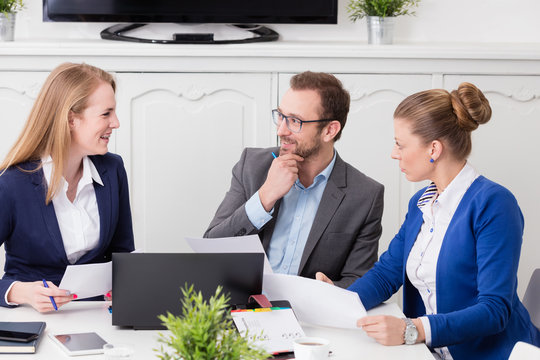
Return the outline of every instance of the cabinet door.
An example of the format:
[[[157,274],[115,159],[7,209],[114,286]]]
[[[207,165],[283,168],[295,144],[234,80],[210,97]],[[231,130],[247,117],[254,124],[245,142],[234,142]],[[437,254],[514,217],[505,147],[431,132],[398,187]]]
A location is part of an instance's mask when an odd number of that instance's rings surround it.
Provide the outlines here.
[[[384,210],[382,223],[383,231],[379,245],[379,254],[387,250],[389,242],[397,232],[404,218],[409,198],[420,185],[409,183],[401,173],[397,162],[389,157],[394,144],[393,119],[393,113],[398,104],[407,96],[415,92],[431,88],[431,75],[373,75],[351,74],[336,74],[351,95],[351,104],[348,118],[341,137],[336,143],[335,147],[342,158],[368,176],[385,185]],[[279,79],[280,99],[289,87],[289,80],[292,74],[283,74]]]
[[[270,74],[143,74],[124,73],[117,74],[118,86],[117,104],[121,126],[117,133],[116,151],[124,158],[129,177],[136,245],[150,251],[186,251],[187,247],[182,239],[186,236],[201,237],[230,185],[232,167],[237,162],[244,147],[269,146],[276,143],[271,131],[271,97],[272,83]]]
[[[461,76],[444,76],[444,86],[449,90],[456,89],[461,82],[465,81],[473,83],[481,89],[488,99],[492,108],[492,119],[472,133],[473,147],[469,161],[481,174],[509,189],[517,199],[525,219],[524,235],[518,277],[521,281],[518,288],[520,295],[524,293],[529,279],[534,269],[540,267],[538,256],[540,252],[540,221],[538,221],[540,212],[540,192],[539,188],[540,170],[538,163],[540,156],[540,150],[538,137],[540,133],[540,76]]]
[[[34,101],[48,73],[36,72],[4,72],[0,74],[0,108],[2,108],[2,115],[0,119],[0,159],[3,160],[19,135],[30,111]]]

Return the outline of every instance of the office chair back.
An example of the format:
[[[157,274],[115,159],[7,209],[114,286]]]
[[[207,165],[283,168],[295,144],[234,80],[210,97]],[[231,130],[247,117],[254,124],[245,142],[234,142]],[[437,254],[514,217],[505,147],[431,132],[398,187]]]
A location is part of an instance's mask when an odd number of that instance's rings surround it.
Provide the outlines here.
[[[540,330],[540,267],[534,271],[532,275],[524,296],[523,301],[524,306],[528,311],[530,315],[532,321],[535,326]]]
[[[524,342],[517,342],[514,347],[510,355],[508,360],[540,360],[540,348]]]

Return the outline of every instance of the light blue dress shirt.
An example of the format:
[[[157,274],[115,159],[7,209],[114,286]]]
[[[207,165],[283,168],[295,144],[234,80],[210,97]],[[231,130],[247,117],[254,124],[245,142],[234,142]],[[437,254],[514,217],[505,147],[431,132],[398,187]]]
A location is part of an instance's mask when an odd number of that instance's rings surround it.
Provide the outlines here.
[[[333,169],[337,157],[334,151],[334,157],[328,166],[319,174],[315,178],[311,186],[305,188],[298,179],[287,194],[283,197],[276,223],[267,253],[269,261],[274,272],[288,274],[297,275],[303,251],[329,177]],[[265,211],[260,201],[258,191],[246,203],[245,207],[247,216],[255,227],[259,229],[271,219],[274,209],[269,212]]]

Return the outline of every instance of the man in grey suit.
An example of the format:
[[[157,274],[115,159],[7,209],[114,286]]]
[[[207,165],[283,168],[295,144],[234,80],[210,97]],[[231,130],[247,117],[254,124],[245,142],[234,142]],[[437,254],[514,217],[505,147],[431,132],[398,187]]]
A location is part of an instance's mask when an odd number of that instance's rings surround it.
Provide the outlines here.
[[[382,231],[381,223],[384,187],[342,160],[334,149],[334,142],[338,140],[344,127],[349,109],[350,96],[333,74],[305,72],[292,77],[291,87],[283,97],[278,109],[271,111],[281,146],[267,149],[249,148],[244,150],[239,161],[233,168],[231,186],[205,233],[204,237],[225,237],[258,234],[274,271],[314,278],[317,271],[324,272],[337,286],[346,287],[369,270],[377,260],[378,241]]]

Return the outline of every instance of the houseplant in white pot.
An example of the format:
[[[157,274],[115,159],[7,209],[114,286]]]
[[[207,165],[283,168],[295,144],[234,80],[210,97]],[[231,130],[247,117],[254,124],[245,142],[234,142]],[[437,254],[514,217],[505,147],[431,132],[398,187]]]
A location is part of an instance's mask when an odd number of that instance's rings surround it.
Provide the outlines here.
[[[412,8],[418,6],[419,0],[350,0],[347,10],[349,13],[349,18],[354,22],[365,17],[367,18],[368,32],[368,44],[391,44],[393,40],[393,30],[395,17],[402,15],[414,15]]]
[[[24,6],[23,0],[0,0],[0,41],[13,41],[14,37],[14,29],[15,25],[16,13],[21,10]]]

